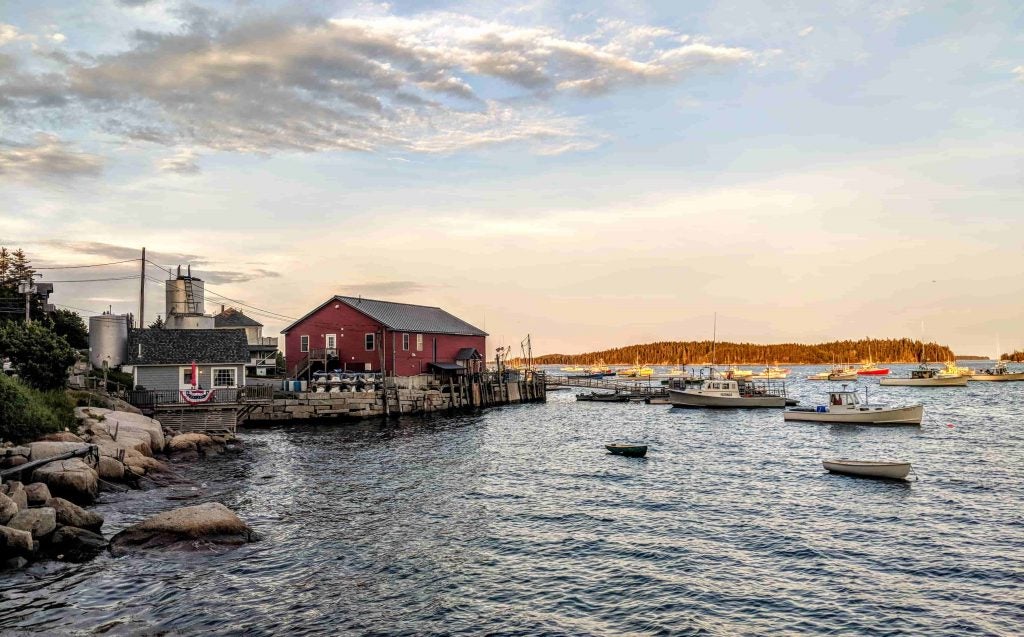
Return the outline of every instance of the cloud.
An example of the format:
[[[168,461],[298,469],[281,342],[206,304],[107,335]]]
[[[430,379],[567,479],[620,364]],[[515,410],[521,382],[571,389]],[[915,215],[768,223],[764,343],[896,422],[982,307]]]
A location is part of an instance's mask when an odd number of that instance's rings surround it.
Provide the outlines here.
[[[235,271],[213,270],[202,270],[193,268],[193,274],[208,282],[218,284],[241,283],[258,279],[271,278],[278,278],[282,275],[280,272],[263,269],[254,269],[241,272]]]
[[[568,35],[551,28],[531,28],[448,13],[332,20],[292,19],[279,15],[238,20],[234,23],[202,11],[192,11],[178,32],[137,31],[129,50],[90,58],[67,57],[52,78],[20,74],[0,82],[0,107],[28,110],[42,106],[62,107],[59,97],[97,118],[95,124],[120,137],[193,148],[252,153],[343,150],[374,151],[385,149],[422,153],[450,153],[486,145],[520,143],[543,155],[595,147],[600,140],[587,132],[584,120],[558,112],[551,98],[560,94],[594,97],[648,84],[676,82],[696,72],[733,67],[756,59],[754,51],[714,44],[663,28],[604,21],[591,35]],[[177,172],[196,172],[194,160],[168,159],[163,168]]]
[[[1020,65],[1011,70],[1017,77],[1018,81],[1024,82],[1024,65]]]
[[[197,156],[192,150],[183,150],[172,156],[164,159],[159,163],[161,171],[186,175],[191,174],[196,174],[200,172],[200,168],[197,162]]]
[[[31,180],[98,175],[102,171],[104,160],[98,156],[78,151],[55,136],[39,134],[32,143],[19,143],[0,140],[0,176],[6,175]]]
[[[18,29],[12,25],[8,24],[0,23],[0,47],[20,39],[24,39],[26,37],[19,33]]]
[[[49,247],[72,253],[106,258],[116,260],[139,258],[141,253],[141,246],[126,246],[94,241],[71,241],[54,239],[39,242]],[[194,254],[156,251],[148,250],[146,259],[163,264],[200,264],[209,262],[207,258]]]
[[[813,26],[808,26],[798,32],[799,37],[805,37],[809,35],[814,31],[815,27]]]
[[[385,282],[358,284],[341,284],[339,287],[345,295],[370,296],[402,296],[425,290],[432,286],[412,281],[386,281]]]

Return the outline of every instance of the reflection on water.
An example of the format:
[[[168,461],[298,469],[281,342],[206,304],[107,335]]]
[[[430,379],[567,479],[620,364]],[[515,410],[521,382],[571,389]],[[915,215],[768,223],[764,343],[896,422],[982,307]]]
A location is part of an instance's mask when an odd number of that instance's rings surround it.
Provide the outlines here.
[[[926,402],[926,424],[920,429],[784,424],[778,410],[700,412],[645,405],[575,403],[571,392],[553,393],[548,404],[504,408],[473,416],[339,426],[302,426],[247,432],[245,454],[187,468],[203,499],[218,499],[236,510],[264,536],[262,541],[222,555],[103,556],[86,565],[40,564],[23,573],[5,573],[0,600],[0,629],[119,634],[173,630],[186,634],[487,633],[617,634],[630,632],[1012,634],[1024,624],[1024,385],[973,384],[966,389],[873,388],[871,397]],[[922,481],[911,485],[828,475],[821,470],[821,457],[911,459]],[[101,506],[108,535],[146,515],[186,503],[165,499],[188,488],[179,487],[113,496]],[[652,449],[645,460],[608,455],[601,445],[615,440],[647,442]],[[796,396],[813,405],[828,384],[786,383]]]

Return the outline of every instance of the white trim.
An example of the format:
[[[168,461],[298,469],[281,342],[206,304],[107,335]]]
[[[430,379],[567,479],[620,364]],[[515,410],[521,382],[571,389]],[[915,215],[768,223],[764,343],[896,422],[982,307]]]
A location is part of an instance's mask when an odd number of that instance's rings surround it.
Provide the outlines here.
[[[236,365],[231,367],[212,367],[210,375],[210,389],[231,388],[235,388],[239,387],[238,380],[238,369]],[[217,371],[230,370],[232,374],[233,381],[231,385],[224,386],[222,385],[216,385]]]
[[[364,351],[376,351],[376,333],[364,333]],[[372,340],[372,347],[366,347],[367,343],[367,337],[370,337]]]
[[[330,354],[332,349],[335,355],[338,349],[337,344],[337,334],[325,334],[325,348]],[[333,344],[331,343],[333,339]]]
[[[416,336],[416,352],[422,352],[423,350],[424,334],[418,333]]]
[[[178,379],[179,390],[191,389],[194,386],[190,383],[186,384],[185,380],[184,380],[186,372],[190,372],[192,367],[191,365],[178,367]],[[200,367],[197,363],[197,371],[201,377]]]
[[[409,333],[402,333],[402,351],[410,351],[410,342],[411,338]]]
[[[308,353],[310,349],[310,339],[309,335],[299,335],[299,345],[300,353]],[[303,346],[303,339],[305,339],[305,346]]]

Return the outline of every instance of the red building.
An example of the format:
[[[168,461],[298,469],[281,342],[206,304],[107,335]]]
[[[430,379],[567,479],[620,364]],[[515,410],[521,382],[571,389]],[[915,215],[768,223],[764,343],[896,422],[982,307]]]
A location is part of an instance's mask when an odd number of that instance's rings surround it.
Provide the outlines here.
[[[458,371],[479,369],[483,364],[487,333],[439,308],[341,296],[334,296],[284,329],[287,372],[292,378],[323,369],[334,370],[386,372],[390,375],[407,376],[438,371]]]

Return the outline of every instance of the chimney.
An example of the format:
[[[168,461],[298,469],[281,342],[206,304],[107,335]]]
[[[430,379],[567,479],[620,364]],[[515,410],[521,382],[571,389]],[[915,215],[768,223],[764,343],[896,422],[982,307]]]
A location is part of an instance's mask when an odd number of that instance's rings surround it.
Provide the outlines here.
[[[225,310],[225,305],[223,304],[221,304],[221,312],[222,314]]]

